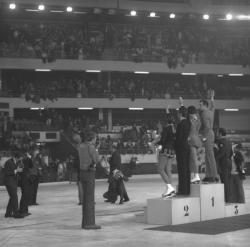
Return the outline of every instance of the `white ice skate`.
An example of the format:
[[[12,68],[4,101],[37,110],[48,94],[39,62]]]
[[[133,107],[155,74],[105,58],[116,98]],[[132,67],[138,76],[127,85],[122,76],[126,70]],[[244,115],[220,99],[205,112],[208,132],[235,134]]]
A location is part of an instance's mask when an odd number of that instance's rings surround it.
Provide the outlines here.
[[[176,193],[174,188],[173,187],[171,188],[167,188],[166,192],[162,194],[162,198],[167,199],[165,198],[169,198],[175,196]]]

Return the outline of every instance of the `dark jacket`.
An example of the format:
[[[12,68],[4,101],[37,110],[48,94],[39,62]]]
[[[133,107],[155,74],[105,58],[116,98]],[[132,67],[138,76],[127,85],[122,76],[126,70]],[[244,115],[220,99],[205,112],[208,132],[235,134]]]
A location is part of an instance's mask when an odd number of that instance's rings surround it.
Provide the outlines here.
[[[161,134],[161,138],[160,140],[157,144],[162,146],[162,151],[164,151],[164,149],[172,149],[174,148],[175,136],[174,132],[173,131],[173,127],[171,125],[167,125],[169,126],[163,128],[163,130]]]
[[[15,173],[16,168],[17,170],[17,165],[14,161],[12,157],[11,159],[7,160],[5,164],[3,169],[4,175],[4,184],[6,185],[14,183],[16,184],[17,182],[17,175]]]
[[[175,148],[176,150],[181,148],[183,147],[187,147],[189,145],[188,142],[188,137],[190,132],[191,124],[189,120],[187,119],[182,119],[178,124],[176,130]]]
[[[110,173],[114,171],[116,169],[120,170],[121,168],[121,157],[120,152],[116,150],[117,151],[113,152],[111,156],[109,161],[110,165]]]

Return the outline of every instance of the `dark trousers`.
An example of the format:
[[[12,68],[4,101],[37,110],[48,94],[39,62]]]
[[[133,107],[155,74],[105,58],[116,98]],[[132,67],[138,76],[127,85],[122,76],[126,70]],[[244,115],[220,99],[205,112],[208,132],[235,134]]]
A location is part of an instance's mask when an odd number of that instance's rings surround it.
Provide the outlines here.
[[[15,182],[11,183],[9,183],[5,185],[8,193],[9,195],[9,199],[8,204],[6,210],[6,215],[10,216],[18,213],[18,204],[17,187],[17,183]]]
[[[183,195],[189,195],[190,193],[190,170],[189,161],[190,149],[188,145],[186,146],[182,146],[177,148],[176,151],[177,166],[178,174],[178,194]]]
[[[80,179],[82,186],[83,192],[82,211],[82,228],[88,226],[95,225],[95,198],[94,200],[95,194],[95,172],[93,171],[85,171],[81,170],[80,173]]]
[[[38,186],[40,178],[39,175],[31,175],[30,178],[31,185],[30,192],[30,198],[29,202],[31,202],[28,204],[33,204],[37,203],[37,196]]]
[[[221,170],[219,174],[220,176],[221,181],[224,185],[225,202],[229,202],[231,192],[230,191],[230,181],[231,171],[231,167],[223,167],[225,168],[221,168]]]
[[[21,191],[22,195],[21,196],[19,212],[22,213],[28,213],[28,208],[31,191],[31,189],[30,191],[31,186],[28,180],[24,179],[26,180],[22,182],[21,187]]]
[[[122,201],[124,200],[128,201],[129,199],[124,183],[122,178],[116,179],[115,180],[112,176],[110,179],[109,177],[109,185],[107,194],[105,195],[110,202],[115,203],[117,199],[118,196],[120,196],[120,202],[124,202]]]
[[[245,203],[245,198],[243,185],[242,181],[239,176],[238,174],[232,174],[230,177],[230,195],[229,202],[232,203]]]

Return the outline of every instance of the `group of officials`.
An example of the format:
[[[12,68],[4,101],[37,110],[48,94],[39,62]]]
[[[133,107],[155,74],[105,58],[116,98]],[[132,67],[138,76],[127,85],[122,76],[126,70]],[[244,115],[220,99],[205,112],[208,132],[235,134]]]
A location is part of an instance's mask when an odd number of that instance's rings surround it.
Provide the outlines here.
[[[31,205],[38,205],[37,201],[37,193],[40,176],[41,168],[41,160],[40,153],[35,149],[30,156],[29,152],[27,150],[23,151],[18,150],[14,150],[11,154],[11,156],[5,163],[3,167],[4,180],[4,184],[8,193],[9,197],[8,205],[7,206],[5,216],[7,218],[11,217],[16,218],[23,218],[30,215],[28,208]],[[17,187],[21,187],[21,195],[20,204],[18,201]]]

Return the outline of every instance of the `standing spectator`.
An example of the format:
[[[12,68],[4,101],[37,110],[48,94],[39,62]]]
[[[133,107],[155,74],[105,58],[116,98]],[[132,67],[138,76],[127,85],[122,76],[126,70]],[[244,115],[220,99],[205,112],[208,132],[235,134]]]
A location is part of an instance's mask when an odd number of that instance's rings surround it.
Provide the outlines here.
[[[29,200],[31,193],[31,185],[29,180],[30,176],[30,169],[32,169],[33,165],[33,163],[30,155],[27,151],[25,154],[25,156],[22,162],[23,162],[23,171],[21,174],[21,183],[20,183],[22,195],[21,198],[19,211],[22,215],[27,216],[31,214],[28,211]]]
[[[242,150],[242,146],[241,144],[237,144],[234,148],[233,152],[232,167],[231,175],[230,180],[230,197],[229,202],[232,203],[245,203],[245,198],[243,184],[242,180],[246,179],[245,178],[244,165],[244,158],[241,152]]]
[[[230,179],[232,167],[232,159],[231,159],[233,154],[232,151],[232,143],[226,135],[226,130],[222,128],[220,128],[218,133],[219,137],[217,142],[218,147],[218,151],[216,153],[216,158],[218,166],[218,172],[220,176],[221,182],[224,184],[225,202],[229,202],[230,194]]]
[[[83,190],[82,214],[82,228],[84,229],[91,230],[100,229],[101,227],[95,224],[95,198],[94,200],[95,194],[95,167],[99,160],[98,154],[95,148],[96,139],[96,135],[94,132],[90,132],[85,135],[85,140],[78,148],[80,164],[80,178]]]
[[[30,171],[31,190],[30,203],[30,205],[39,205],[37,202],[37,195],[38,187],[40,179],[42,167],[42,160],[41,155],[38,150],[35,150],[33,154],[33,166],[31,170]]]
[[[23,171],[23,167],[22,169],[18,164],[21,160],[22,158],[20,153],[16,152],[15,151],[12,158],[6,161],[4,167],[3,172],[4,170],[4,183],[6,188],[9,195],[9,201],[6,210],[5,217],[23,218],[24,216],[19,213],[18,210],[18,205],[17,184],[17,175]]]

